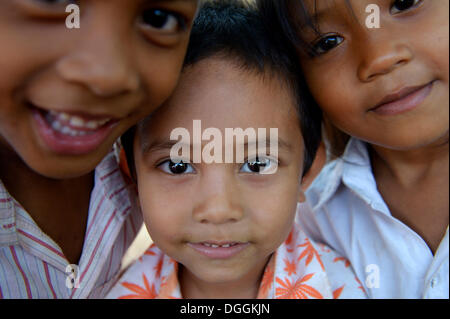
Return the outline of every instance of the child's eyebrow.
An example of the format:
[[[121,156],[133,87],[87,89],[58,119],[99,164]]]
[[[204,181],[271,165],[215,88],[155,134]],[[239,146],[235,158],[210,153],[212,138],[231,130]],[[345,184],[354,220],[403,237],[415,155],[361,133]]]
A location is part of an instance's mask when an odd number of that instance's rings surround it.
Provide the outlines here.
[[[255,146],[257,147],[258,145],[265,146],[267,150],[271,145],[271,140],[269,139],[261,139],[263,140],[258,140],[244,143],[243,145],[247,150],[249,146]],[[289,143],[280,138],[277,139],[278,148],[284,149],[288,151],[291,151],[292,149],[292,145]]]
[[[145,154],[157,151],[165,151],[170,149],[177,144],[180,145],[178,140],[173,140],[157,141],[159,140],[152,141],[144,140],[141,144],[141,152],[144,156]],[[270,138],[265,140],[260,140],[243,143],[243,145],[247,150],[249,146],[254,146],[263,145],[267,148],[270,148],[271,144]],[[278,148],[284,149],[288,151],[292,151],[292,145],[282,139],[278,138]],[[189,149],[192,145],[186,144]]]
[[[314,9],[314,13],[307,17],[306,21],[300,26],[300,30],[310,27],[313,27],[314,29],[318,29],[318,26],[322,20],[326,17],[331,14],[334,14],[336,10],[337,10],[336,5],[328,5],[319,9],[317,5],[315,3]],[[351,4],[350,1],[346,0],[344,2],[347,10],[352,18],[357,20],[355,13]]]
[[[179,143],[178,141],[154,141],[150,142],[144,140],[141,144],[141,153],[144,155],[148,153],[154,152],[157,151],[163,151],[171,149],[173,146]]]

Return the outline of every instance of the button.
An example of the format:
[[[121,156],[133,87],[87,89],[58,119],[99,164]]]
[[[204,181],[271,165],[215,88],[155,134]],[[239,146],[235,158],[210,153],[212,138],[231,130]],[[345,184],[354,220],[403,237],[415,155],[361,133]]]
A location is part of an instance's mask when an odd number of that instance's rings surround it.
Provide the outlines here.
[[[431,281],[431,287],[434,288],[437,284],[438,281],[437,278],[433,278]]]

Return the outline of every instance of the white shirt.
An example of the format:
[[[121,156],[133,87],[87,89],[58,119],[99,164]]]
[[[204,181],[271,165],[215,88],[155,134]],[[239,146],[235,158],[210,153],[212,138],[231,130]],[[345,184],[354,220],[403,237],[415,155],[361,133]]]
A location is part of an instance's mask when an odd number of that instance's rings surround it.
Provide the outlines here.
[[[351,139],[342,157],[326,165],[306,193],[307,203],[299,207],[298,222],[302,225],[305,232],[313,239],[327,244],[349,259],[360,281],[371,298],[449,298],[449,241],[448,228],[434,256],[424,240],[409,227],[391,215],[389,209],[377,189],[366,144],[358,139]]]

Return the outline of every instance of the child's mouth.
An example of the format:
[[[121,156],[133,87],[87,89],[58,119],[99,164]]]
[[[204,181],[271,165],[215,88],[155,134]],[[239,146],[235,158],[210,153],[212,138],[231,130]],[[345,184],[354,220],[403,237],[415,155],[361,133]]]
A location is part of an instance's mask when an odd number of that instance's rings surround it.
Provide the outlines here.
[[[188,243],[188,245],[201,254],[207,257],[214,259],[226,259],[232,257],[240,252],[247,247],[250,243],[236,242],[225,242],[221,243],[211,242],[199,242],[197,243]]]
[[[32,106],[32,113],[36,123],[39,134],[46,145],[54,152],[63,155],[82,155],[87,154],[97,149],[104,141],[108,137],[118,121],[110,117],[97,117],[86,115],[76,115],[63,112],[49,111]]]
[[[74,137],[79,136],[83,136],[95,133],[99,129],[106,124],[111,121],[111,119],[95,120],[90,120],[84,119],[79,116],[73,116],[66,113],[61,113],[50,111],[45,115],[45,119],[52,129],[62,134]]]
[[[383,100],[370,110],[380,115],[395,115],[403,113],[411,110],[419,106],[428,96],[432,90],[434,81],[433,81],[424,85],[416,87],[408,87],[404,88],[398,92],[386,96]]]

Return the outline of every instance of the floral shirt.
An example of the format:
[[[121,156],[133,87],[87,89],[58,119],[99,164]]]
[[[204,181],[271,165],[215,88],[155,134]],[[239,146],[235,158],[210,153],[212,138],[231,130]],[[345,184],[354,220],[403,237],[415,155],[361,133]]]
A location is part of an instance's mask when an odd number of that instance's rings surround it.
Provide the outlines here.
[[[367,298],[366,294],[355,275],[349,262],[325,245],[313,243],[296,224],[286,240],[271,257],[265,269],[258,293],[257,299],[298,299]],[[130,266],[108,294],[106,298],[117,299],[176,299],[183,298],[178,279],[178,263],[160,250],[154,243],[134,264]]]

